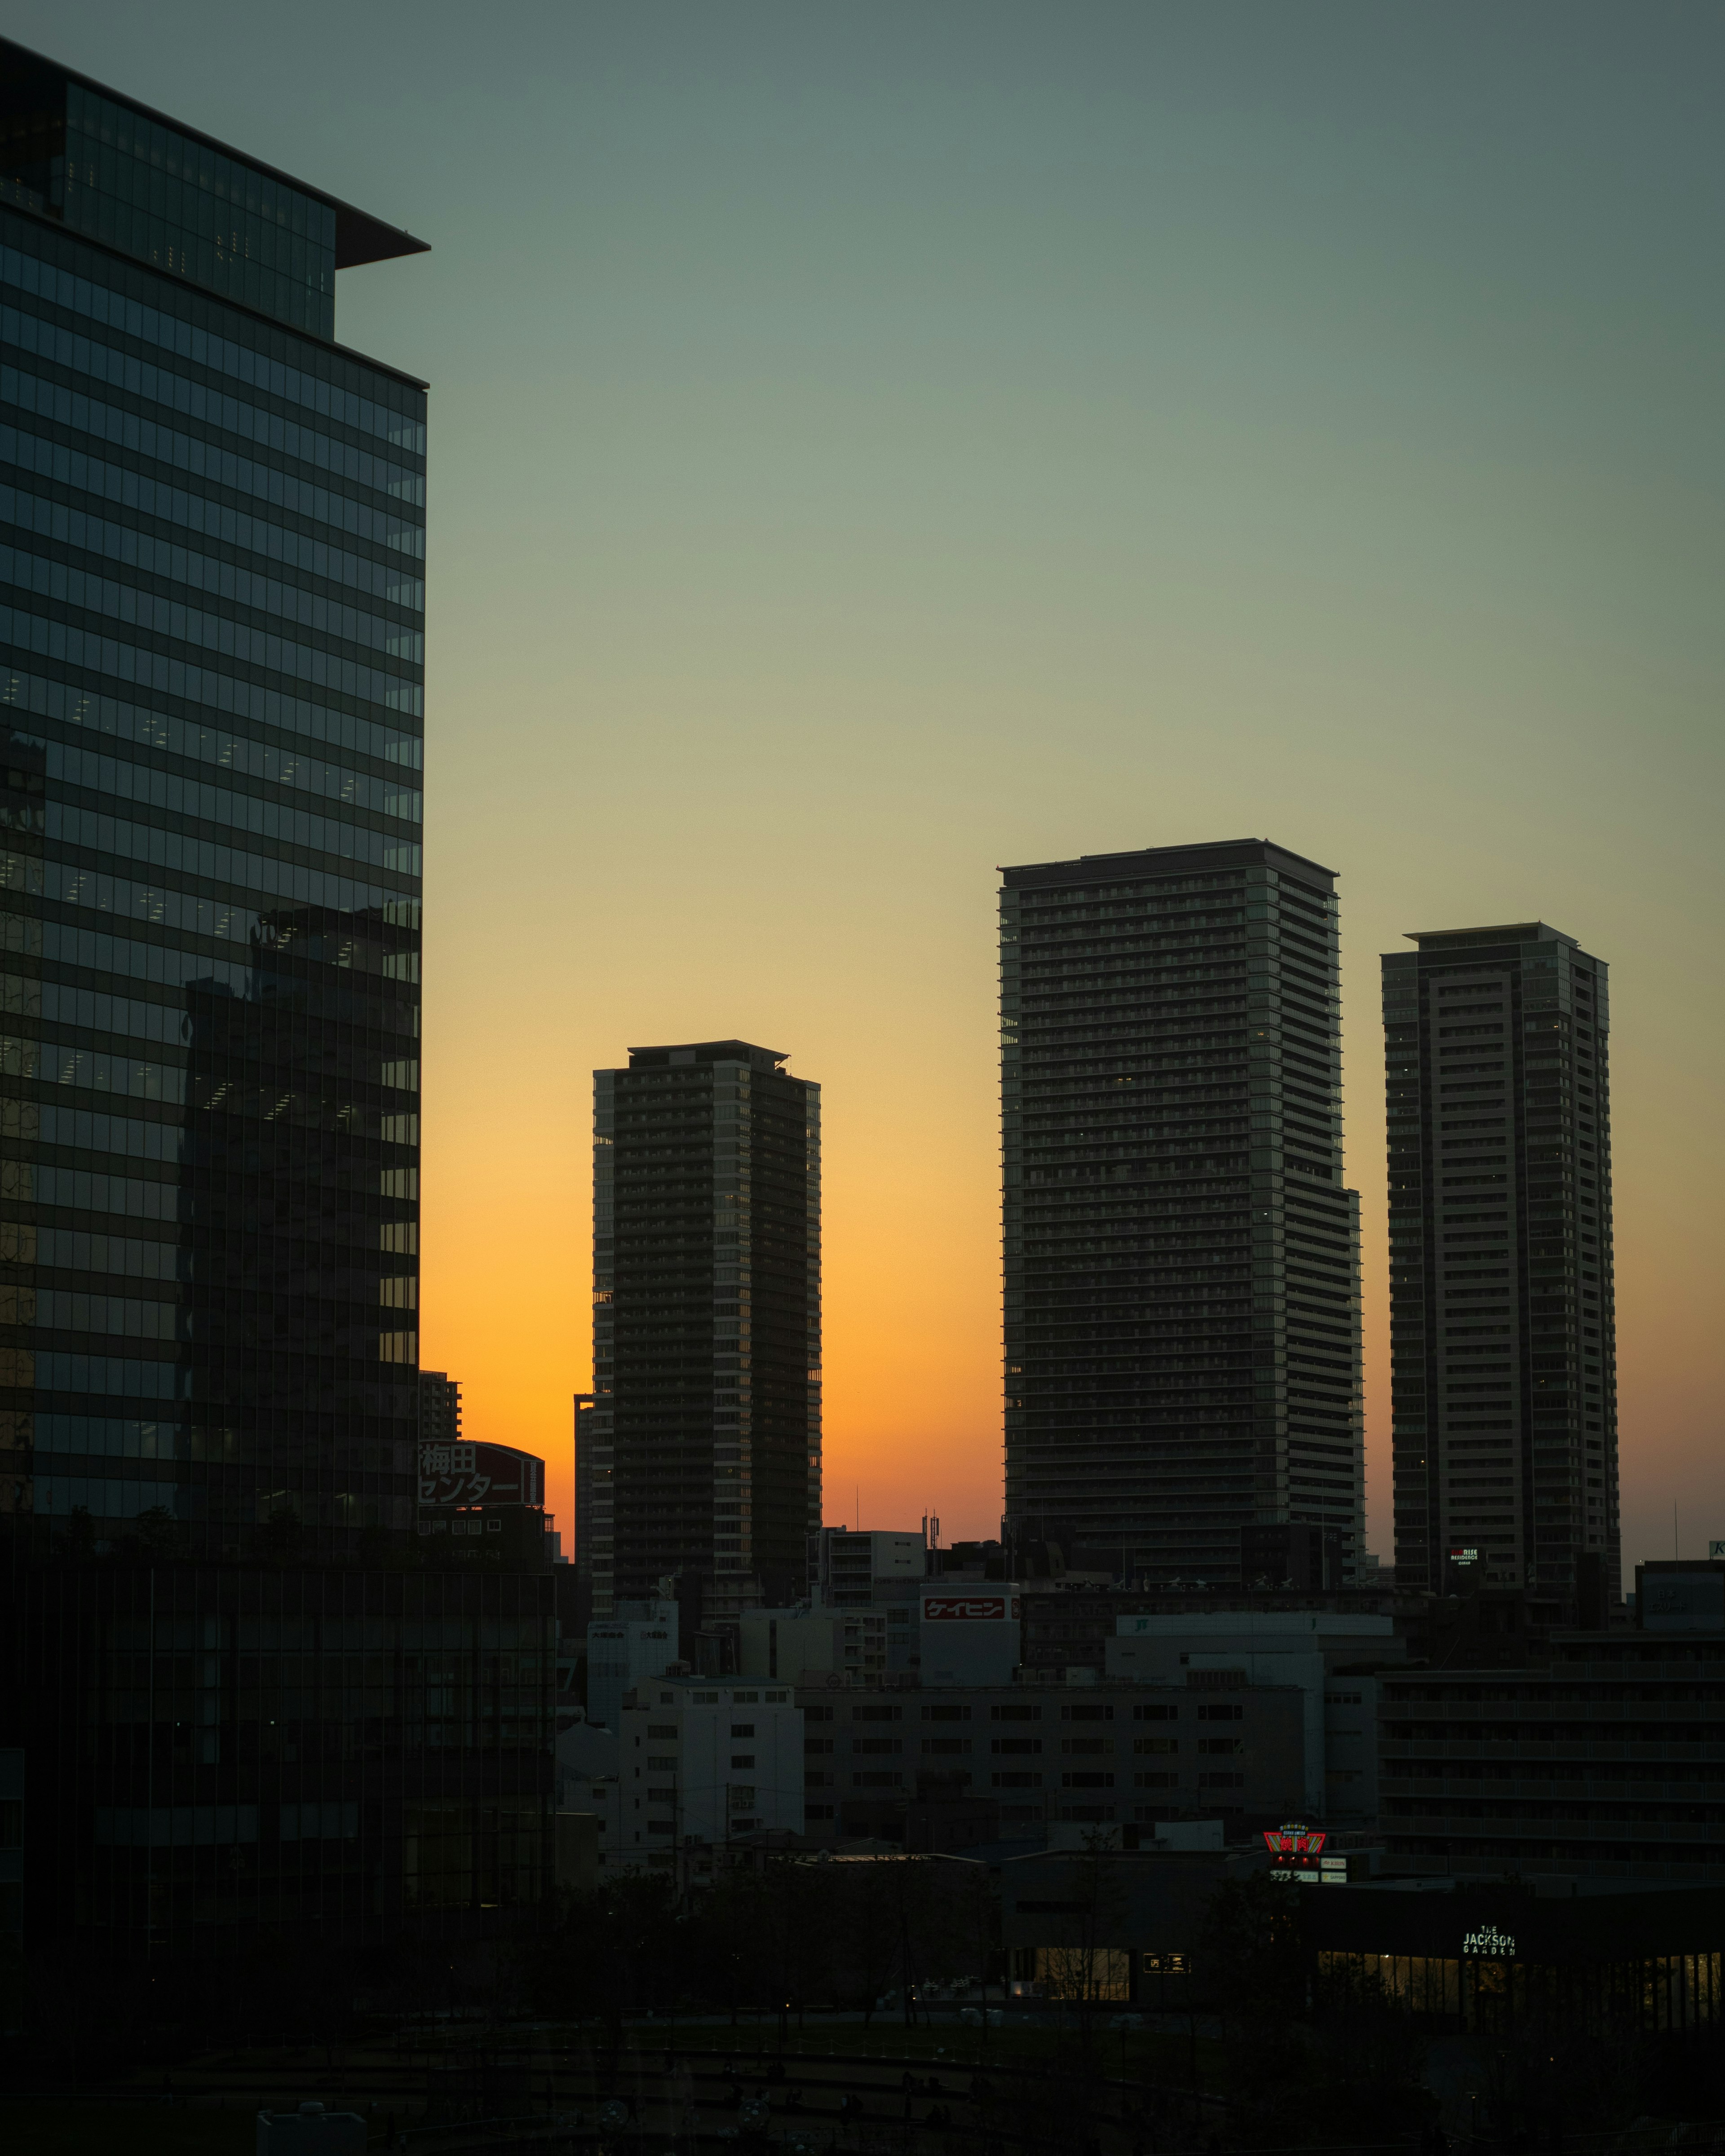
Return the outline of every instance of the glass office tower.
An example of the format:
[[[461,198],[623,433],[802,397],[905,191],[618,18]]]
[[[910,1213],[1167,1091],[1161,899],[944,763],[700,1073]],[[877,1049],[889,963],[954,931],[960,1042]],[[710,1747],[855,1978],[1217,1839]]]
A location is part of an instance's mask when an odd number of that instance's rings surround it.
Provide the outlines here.
[[[1390,1212],[1396,1584],[1446,1594],[1473,1584],[1527,1589],[1556,1604],[1562,1621],[1602,1625],[1620,1590],[1606,967],[1558,931],[1535,923],[1412,935],[1416,951],[1383,957]]]
[[[1335,1531],[1346,1580],[1363,1548],[1358,1199],[1342,1183],[1337,904],[1332,873],[1266,841],[1163,848],[1006,870],[1000,898],[1007,1512],[1011,1530],[1114,1553],[1117,1571],[1134,1581],[1240,1583],[1243,1532],[1301,1523]]]
[[[482,1620],[536,1650],[538,1605],[498,1587],[359,1570],[419,1563],[415,1525],[425,385],[333,342],[336,270],[421,249],[420,242],[8,43],[0,43],[0,765],[3,771],[4,1029],[0,1076],[0,1496],[11,1538],[10,1718],[25,1738],[40,1930],[75,1917],[125,1944],[239,1935],[258,1922],[370,1921],[453,1900],[476,1876],[471,1789],[404,1766],[405,1751],[462,1753],[444,1716],[477,1678]],[[426,1654],[447,1662],[448,1691],[425,1695]]]
[[[595,1072],[594,1393],[578,1434],[590,1456],[578,1471],[584,1500],[577,1526],[578,1562],[591,1576],[593,1614],[609,1615],[617,1599],[651,1596],[664,1577],[678,1573],[685,1624],[725,1625],[746,1607],[798,1599],[805,1589],[807,1537],[820,1526],[819,1086],[785,1072],[785,1056],[737,1040],[631,1050],[628,1068]]]

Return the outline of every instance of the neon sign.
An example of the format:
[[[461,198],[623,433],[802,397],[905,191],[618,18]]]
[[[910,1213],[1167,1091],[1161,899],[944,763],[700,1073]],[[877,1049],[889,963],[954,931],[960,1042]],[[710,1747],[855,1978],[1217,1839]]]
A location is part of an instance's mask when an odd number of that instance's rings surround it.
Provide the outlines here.
[[[1495,1958],[1513,1958],[1517,1948],[1513,1937],[1499,1931],[1495,1925],[1488,1923],[1464,1933],[1461,1950],[1464,1956]]]

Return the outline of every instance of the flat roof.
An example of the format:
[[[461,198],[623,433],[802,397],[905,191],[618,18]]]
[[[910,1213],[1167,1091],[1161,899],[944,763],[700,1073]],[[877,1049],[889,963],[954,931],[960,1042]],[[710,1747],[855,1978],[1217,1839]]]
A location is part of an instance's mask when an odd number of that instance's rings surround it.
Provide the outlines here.
[[[1252,866],[1268,866],[1326,892],[1332,890],[1338,873],[1266,839],[1246,839],[1080,856],[1076,860],[999,868],[1009,888],[1088,885],[1178,876]]]
[[[429,244],[306,182],[124,93],[7,38],[0,37],[0,68],[9,71],[22,63],[85,88],[190,141],[197,142],[326,205],[336,213],[336,266],[340,269],[429,251]]]
[[[1538,920],[1534,921],[1425,932],[1404,932],[1404,937],[1421,946],[1449,942],[1520,942],[1551,940],[1579,949],[1579,940]]]

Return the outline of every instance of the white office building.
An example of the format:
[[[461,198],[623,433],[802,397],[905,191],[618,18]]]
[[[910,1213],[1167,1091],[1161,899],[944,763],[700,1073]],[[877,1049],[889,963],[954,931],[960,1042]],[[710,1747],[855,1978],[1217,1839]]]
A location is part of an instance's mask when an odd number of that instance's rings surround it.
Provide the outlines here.
[[[1237,1671],[1250,1686],[1297,1687],[1304,1696],[1305,1810],[1311,1821],[1340,1827],[1373,1825],[1378,1810],[1375,1666],[1404,1661],[1405,1644],[1395,1636],[1391,1617],[1317,1611],[1233,1611],[1120,1616],[1117,1637],[1105,1643],[1106,1676],[1155,1686],[1187,1682],[1192,1671]]]
[[[587,1633],[587,1719],[616,1732],[624,1696],[645,1680],[661,1676],[679,1658],[679,1609],[675,1600],[660,1597],[649,1601],[619,1601],[612,1615],[590,1622]]]
[[[642,1683],[623,1709],[615,1812],[603,1835],[607,1869],[645,1865],[691,1841],[716,1845],[762,1831],[803,1832],[803,1717],[788,1686],[677,1677]]]

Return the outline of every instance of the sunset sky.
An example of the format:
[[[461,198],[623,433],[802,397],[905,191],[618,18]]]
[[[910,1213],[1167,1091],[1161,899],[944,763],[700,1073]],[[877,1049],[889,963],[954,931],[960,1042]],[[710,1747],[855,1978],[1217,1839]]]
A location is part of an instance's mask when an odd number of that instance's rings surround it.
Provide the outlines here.
[[[948,1537],[996,1532],[1001,1504],[993,908],[996,865],[1174,842],[1266,835],[1340,872],[1349,1174],[1364,1199],[1370,1544],[1390,1557],[1382,1096],[1376,959],[1408,930],[1544,917],[1611,966],[1625,1562],[1724,1535],[1720,804],[1725,570],[1720,7],[1686,5],[952,0],[618,0],[609,6],[17,0],[8,33],[427,239],[430,256],[342,274],[338,336],[432,382],[423,1359],[462,1380],[469,1432],[542,1452],[567,1526],[570,1396],[588,1373],[591,1071],[638,1043],[743,1035],[824,1085],[828,1518],[896,1527],[936,1510]]]

